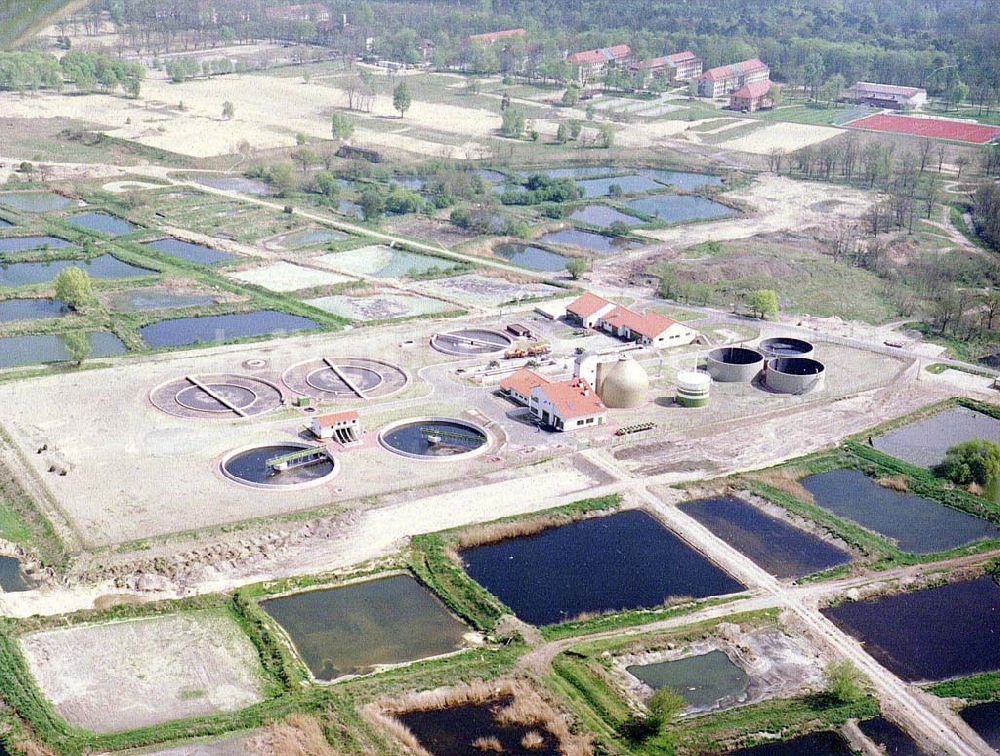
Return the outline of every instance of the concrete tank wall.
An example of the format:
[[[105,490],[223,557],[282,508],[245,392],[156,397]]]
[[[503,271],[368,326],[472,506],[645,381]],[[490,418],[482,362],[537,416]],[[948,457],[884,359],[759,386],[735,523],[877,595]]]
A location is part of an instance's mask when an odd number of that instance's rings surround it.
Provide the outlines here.
[[[779,357],[768,360],[765,376],[765,382],[768,388],[778,393],[795,394],[801,394],[822,388],[825,383],[825,366],[820,362],[811,358],[789,357]]]
[[[814,347],[812,343],[801,339],[789,337],[772,337],[760,341],[757,348],[767,359],[786,357],[811,357],[814,351]]]
[[[741,347],[720,347],[709,352],[706,358],[708,372],[715,381],[724,382],[752,382],[764,365],[764,359],[760,352],[752,349]]]

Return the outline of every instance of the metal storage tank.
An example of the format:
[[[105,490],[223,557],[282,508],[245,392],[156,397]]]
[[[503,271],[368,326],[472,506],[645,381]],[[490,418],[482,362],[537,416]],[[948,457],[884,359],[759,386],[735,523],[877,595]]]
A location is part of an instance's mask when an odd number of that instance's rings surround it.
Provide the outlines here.
[[[820,362],[810,358],[788,357],[777,357],[768,361],[765,373],[765,382],[768,388],[778,393],[801,394],[822,388],[825,382],[825,366]]]
[[[728,346],[714,349],[709,352],[706,359],[708,372],[714,380],[721,382],[751,382],[758,374],[764,365],[764,359],[761,353],[753,349],[742,347]]]
[[[761,340],[757,348],[767,359],[786,357],[811,357],[814,351],[814,344],[801,339],[789,337],[773,337]]]
[[[685,371],[679,373],[677,377],[677,390],[675,401],[679,404],[686,407],[702,407],[708,404],[712,378],[708,374],[696,371]]]
[[[644,369],[631,357],[626,355],[614,362],[601,365],[599,369],[598,394],[608,408],[637,408],[645,403],[649,385],[648,377]]]

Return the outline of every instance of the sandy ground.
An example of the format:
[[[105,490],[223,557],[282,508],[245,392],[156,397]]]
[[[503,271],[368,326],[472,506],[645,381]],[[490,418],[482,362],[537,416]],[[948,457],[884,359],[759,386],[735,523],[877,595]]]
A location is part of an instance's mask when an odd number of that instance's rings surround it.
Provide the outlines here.
[[[751,209],[751,215],[708,223],[682,225],[660,230],[636,231],[641,236],[685,246],[702,242],[748,238],[756,235],[804,229],[817,226],[827,226],[838,218],[857,219],[878,197],[874,193],[816,182],[799,181],[769,174],[761,174],[749,187],[726,194],[726,198],[746,203]]]
[[[262,267],[253,268],[229,274],[228,277],[247,283],[260,286],[269,290],[279,292],[287,292],[321,286],[333,285],[353,280],[352,278],[332,272],[321,271],[281,261],[276,263]]]
[[[780,148],[789,153],[804,147],[817,144],[843,133],[843,130],[831,127],[791,123],[777,123],[755,131],[748,135],[724,141],[717,146],[723,149],[765,155],[775,148]]]
[[[21,644],[30,668],[42,690],[70,724],[99,732],[111,732],[141,727],[185,717],[237,710],[262,699],[262,673],[255,649],[235,623],[223,612],[201,612],[98,625],[92,625],[35,633],[22,638]]]

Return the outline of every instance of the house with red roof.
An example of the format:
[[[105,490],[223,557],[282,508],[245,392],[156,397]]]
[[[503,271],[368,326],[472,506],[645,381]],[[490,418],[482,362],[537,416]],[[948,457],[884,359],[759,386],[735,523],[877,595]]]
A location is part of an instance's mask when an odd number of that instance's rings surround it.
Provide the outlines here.
[[[751,113],[761,109],[767,109],[773,107],[774,103],[771,93],[772,86],[776,86],[768,79],[747,84],[730,94],[730,101],[729,108],[740,112]]]
[[[358,411],[350,410],[341,412],[315,416],[311,421],[309,429],[314,436],[320,439],[333,439],[344,445],[360,442],[359,426],[360,420]]]
[[[700,338],[699,332],[657,312],[647,311],[641,314],[629,308],[614,303],[590,292],[586,292],[566,306],[567,318],[584,327],[603,331],[627,341],[657,348],[691,344]]]
[[[524,405],[529,405],[531,393],[534,388],[548,384],[550,380],[527,368],[521,368],[502,380],[499,385],[501,393]]]
[[[477,44],[485,46],[490,46],[498,42],[512,40],[525,37],[527,34],[527,30],[522,28],[511,29],[478,34],[467,36],[464,41],[465,45]]]
[[[713,68],[703,72],[697,79],[698,96],[712,98],[722,97],[738,90],[747,85],[755,82],[769,80],[769,67],[757,58],[752,58],[734,64]]]
[[[604,74],[608,69],[631,66],[632,58],[632,52],[630,46],[626,44],[620,44],[609,47],[577,52],[566,56],[566,62],[573,67],[574,77],[583,86]]]
[[[650,77],[664,79],[670,82],[695,79],[702,73],[702,60],[690,51],[682,52],[640,61],[632,66],[633,71],[638,73],[643,72],[647,73]]]
[[[568,431],[604,424],[607,418],[607,409],[597,393],[585,379],[577,377],[561,381],[547,382],[532,389],[528,406],[532,414],[543,424],[549,426],[558,431]]]

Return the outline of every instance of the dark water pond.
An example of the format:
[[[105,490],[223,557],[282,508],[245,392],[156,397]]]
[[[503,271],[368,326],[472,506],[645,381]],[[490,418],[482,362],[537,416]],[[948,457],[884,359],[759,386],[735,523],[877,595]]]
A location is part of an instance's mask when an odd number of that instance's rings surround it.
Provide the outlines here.
[[[538,174],[556,178],[576,178],[600,176],[610,173],[616,170],[614,166],[606,165],[596,165],[592,166],[581,166],[575,167],[524,171],[519,174],[525,177]]]
[[[991,702],[971,706],[964,709],[960,712],[960,716],[968,723],[970,727],[982,737],[992,748],[1000,750],[1000,702]]]
[[[21,568],[20,562],[16,558],[5,556],[0,556],[0,591],[9,593],[26,591],[32,589],[24,574]]]
[[[87,260],[56,260],[45,262],[35,262],[15,263],[7,265],[0,264],[0,286],[13,287],[47,282],[53,280],[60,270],[69,267],[78,267],[84,270],[93,278],[127,278],[151,275],[155,275],[157,271],[132,265],[124,262],[111,255],[106,254]]]
[[[765,744],[730,752],[729,756],[852,756],[854,752],[844,738],[838,733],[831,731],[824,731],[802,736],[782,742]]]
[[[838,626],[863,642],[867,651],[891,671],[909,681],[940,680],[1000,669],[1000,589],[990,576],[908,593],[879,597],[863,601],[847,602],[821,610]]]
[[[543,625],[567,621],[584,613],[657,607],[670,598],[687,597],[697,598],[740,592],[745,587],[715,566],[645,512],[633,510],[609,516],[586,519],[524,537],[513,538],[461,551],[469,575],[512,608],[520,618],[532,624]]]
[[[597,226],[608,226],[612,223],[619,222],[632,226],[644,224],[642,220],[633,216],[623,213],[614,208],[603,205],[587,205],[574,210],[569,217],[573,220]]]
[[[64,239],[51,236],[25,236],[23,237],[6,237],[0,238],[0,252],[14,252],[29,251],[46,248],[51,249],[60,249],[74,246],[72,243]]]
[[[816,504],[836,514],[896,541],[901,550],[912,553],[923,554],[949,550],[984,538],[997,537],[1000,533],[997,527],[988,522],[945,506],[937,502],[911,494],[898,492],[879,485],[862,472],[850,469],[838,469],[804,478],[800,482],[813,496]]]
[[[517,265],[534,270],[550,272],[556,272],[564,270],[570,258],[535,246],[518,243],[501,244],[494,248],[494,252],[498,255]]]
[[[263,181],[240,177],[221,177],[217,178],[202,178],[197,180],[198,184],[226,191],[231,191],[258,196],[271,196],[277,194],[276,190]]]
[[[444,605],[409,575],[399,575],[332,589],[313,591],[266,600],[261,605],[286,631],[303,659],[316,679],[329,680],[348,674],[362,674],[372,671],[377,665],[396,664],[448,653],[463,648],[463,634],[469,630],[462,622],[449,613]]]
[[[41,298],[39,299],[11,299],[0,301],[0,322],[19,320],[41,319],[58,317],[68,312],[65,304],[61,301],[49,298]]]
[[[224,465],[224,471],[233,478],[256,484],[278,487],[298,485],[323,478],[334,471],[334,463],[328,457],[314,463],[293,468],[283,471],[272,471],[267,464],[267,460],[304,449],[301,445],[283,444],[275,444],[255,448],[238,453],[227,460]],[[208,398],[199,388],[191,387],[204,398]],[[178,400],[184,399],[178,394]]]
[[[723,497],[696,501],[683,506],[683,511],[704,525],[716,535],[743,553],[767,571],[781,579],[798,577],[849,562],[850,555],[819,538],[765,513],[736,497]]]
[[[882,717],[877,717],[858,722],[860,730],[889,756],[921,756],[926,753],[908,734],[895,724]]]
[[[710,709],[726,699],[735,700],[748,689],[749,677],[745,670],[733,663],[726,653],[720,650],[714,650],[708,653],[676,660],[628,667],[627,671],[654,690],[669,688],[680,694],[688,705],[699,710]]]
[[[491,752],[472,745],[478,738],[495,737],[501,744],[501,754],[529,754],[541,756],[557,756],[561,753],[558,742],[548,731],[539,726],[503,725],[496,722],[496,716],[503,707],[511,703],[510,697],[501,697],[494,701],[451,708],[409,712],[396,717],[411,730],[423,748],[437,756],[479,756]],[[542,736],[542,743],[536,748],[529,750],[522,746],[522,740],[530,731]]]
[[[340,213],[360,219],[363,219],[364,215],[362,207],[358,204],[354,202],[346,200],[341,200],[338,204],[338,210]]]
[[[0,205],[6,206],[27,212],[45,212],[61,210],[77,203],[76,201],[51,192],[20,192],[16,193],[0,193]]]
[[[915,465],[933,467],[942,461],[948,448],[958,443],[974,439],[985,439],[1000,443],[1000,420],[965,407],[952,407],[920,420],[888,432],[873,439],[873,444],[876,449]]]
[[[69,359],[69,354],[63,341],[58,335],[48,334],[44,335],[33,335],[15,336],[0,338],[0,368],[6,368],[32,364],[61,361]],[[89,334],[91,345],[90,359],[124,354],[126,350],[125,346],[114,334],[107,332],[97,332]]]
[[[179,318],[159,321],[140,327],[139,332],[148,345],[154,348],[199,343],[218,342],[245,337],[302,331],[318,328],[318,324],[311,319],[272,310],[262,310],[251,312],[221,315]]]
[[[642,245],[638,241],[621,238],[604,236],[599,234],[575,229],[565,229],[548,233],[539,238],[539,241],[549,243],[576,246],[600,253],[607,253],[624,251]]]
[[[91,212],[70,216],[67,220],[72,225],[113,236],[118,236],[130,233],[135,230],[136,226],[125,220],[103,212]]]
[[[664,195],[652,197],[642,198],[627,202],[630,208],[668,223],[720,218],[732,216],[737,214],[736,210],[713,200],[702,197],[679,195]]]
[[[209,295],[172,293],[169,289],[153,287],[147,287],[139,289],[114,293],[109,296],[109,303],[112,309],[118,311],[137,311],[163,309],[173,309],[194,306],[203,306],[215,303],[215,297]]]
[[[430,457],[444,457],[467,453],[483,446],[487,441],[485,434],[462,423],[436,420],[432,421],[419,421],[399,426],[383,434],[382,441],[391,448],[409,454]]]
[[[503,182],[507,180],[507,176],[499,171],[488,169],[478,169],[472,172],[485,181],[491,183]]]
[[[209,265],[226,260],[234,259],[234,255],[202,245],[188,242],[173,238],[166,238],[160,240],[144,243],[143,245],[167,254],[184,259],[197,264]]]
[[[618,185],[624,194],[642,193],[657,190],[662,190],[663,186],[650,178],[635,174],[605,178],[599,178],[576,181],[577,185],[583,192],[583,196],[588,198],[609,195],[611,191],[611,185]]]
[[[653,169],[644,169],[637,171],[638,174],[683,191],[695,191],[704,187],[713,187],[722,185],[722,177],[714,175]]]

